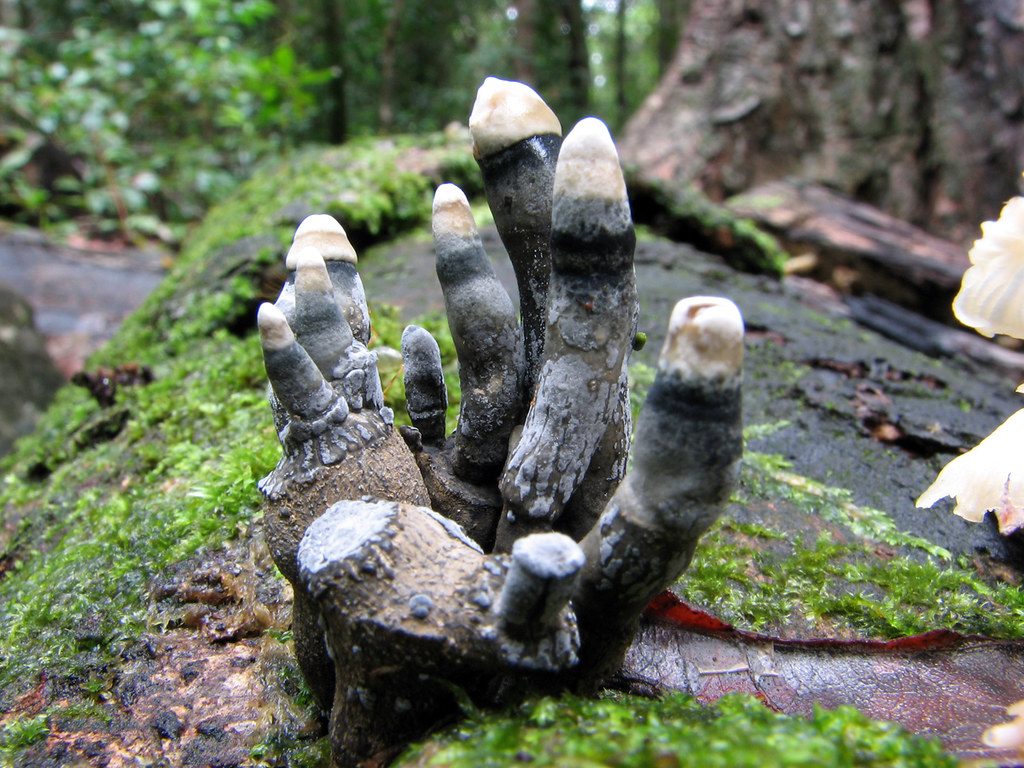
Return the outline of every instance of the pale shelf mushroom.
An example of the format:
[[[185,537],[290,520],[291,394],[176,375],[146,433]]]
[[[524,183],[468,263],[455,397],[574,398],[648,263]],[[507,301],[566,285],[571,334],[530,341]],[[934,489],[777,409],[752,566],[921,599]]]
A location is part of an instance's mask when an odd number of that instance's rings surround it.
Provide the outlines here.
[[[1024,197],[1014,197],[1005,204],[997,221],[986,221],[981,224],[983,236],[975,242],[969,253],[971,265],[964,274],[961,288],[953,302],[954,313],[959,321],[990,337],[998,333],[1024,339]]]
[[[1024,409],[1013,414],[975,448],[949,462],[916,502],[918,507],[929,508],[944,497],[956,498],[954,513],[972,522],[982,522],[987,512],[994,512],[1001,534],[1010,534],[1024,526],[1024,444]],[[983,236],[975,242],[969,254],[972,266],[964,273],[961,288],[953,302],[953,310],[959,320],[987,336],[1002,334],[1024,339],[1024,197],[1015,197],[1005,204],[997,221],[987,221],[981,224]],[[1024,391],[1023,384],[1016,391]]]
[[[972,522],[981,522],[989,511],[994,513],[1001,533],[1008,534],[1024,525],[1024,451],[1020,450],[1024,442],[1024,409],[1015,413],[972,450],[950,461],[916,502],[919,507],[929,508],[942,498],[953,497],[957,500],[953,513]]]

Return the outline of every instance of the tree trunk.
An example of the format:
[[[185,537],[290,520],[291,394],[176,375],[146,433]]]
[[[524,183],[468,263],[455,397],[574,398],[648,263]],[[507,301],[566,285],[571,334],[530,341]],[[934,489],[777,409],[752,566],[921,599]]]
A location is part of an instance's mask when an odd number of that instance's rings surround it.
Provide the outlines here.
[[[591,76],[586,38],[586,22],[581,0],[565,0],[561,5],[561,13],[567,26],[568,48],[567,72],[568,88],[568,104],[571,105],[571,110],[579,116],[585,115],[589,110],[589,89]]]
[[[535,64],[536,54],[536,38],[537,8],[535,0],[521,0],[515,5],[518,12],[515,25],[516,35],[516,53],[513,64],[516,79],[532,86],[537,85]]]
[[[405,11],[405,5],[404,0],[396,0],[393,5],[385,34],[383,48],[381,55],[381,92],[379,108],[380,133],[389,133],[393,131],[394,123],[394,106],[393,102],[394,92],[396,44],[398,29]]]
[[[640,168],[641,175],[682,185],[693,183],[718,200],[762,183],[790,176],[828,186],[933,232],[965,243],[977,236],[979,220],[995,217],[1004,201],[1017,192],[1024,153],[1024,20],[1006,4],[948,0],[895,3],[878,0],[813,4],[802,0],[757,1],[694,0],[673,62],[662,81],[628,125],[622,147],[623,160]]]
[[[333,65],[336,71],[328,85],[331,104],[327,112],[327,138],[330,143],[341,144],[348,136],[348,120],[346,100],[347,90],[347,68],[345,58],[345,37],[344,20],[338,4],[331,0],[322,0],[323,31],[324,41],[329,55],[334,57]]]

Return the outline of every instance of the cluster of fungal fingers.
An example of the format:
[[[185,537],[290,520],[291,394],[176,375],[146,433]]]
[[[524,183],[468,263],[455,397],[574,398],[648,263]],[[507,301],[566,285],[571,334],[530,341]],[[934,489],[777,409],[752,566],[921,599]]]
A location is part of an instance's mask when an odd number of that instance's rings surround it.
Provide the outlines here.
[[[264,481],[266,528],[272,555],[295,588],[293,631],[299,664],[320,704],[330,711],[334,764],[347,765],[421,735],[457,707],[452,691],[460,688],[481,706],[520,695],[526,689],[593,691],[619,668],[646,603],[679,577],[736,483],[742,448],[740,401],[743,325],[739,310],[725,298],[701,297],[680,300],[672,314],[657,374],[636,428],[633,470],[627,473],[631,428],[626,369],[637,333],[638,302],[632,261],[635,238],[617,151],[605,125],[592,117],[581,121],[562,141],[559,121],[535,92],[523,85],[489,78],[480,89],[469,121],[490,207],[518,278],[519,312],[497,279],[462,190],[447,184],[438,188],[432,209],[437,272],[459,361],[461,403],[457,430],[445,436],[446,394],[438,344],[425,329],[409,325],[401,339],[410,426],[397,431],[382,398],[372,350],[368,350],[369,320],[353,253],[336,221],[317,215],[300,224],[293,246],[295,277],[259,318],[275,420],[284,450],[280,464]]]

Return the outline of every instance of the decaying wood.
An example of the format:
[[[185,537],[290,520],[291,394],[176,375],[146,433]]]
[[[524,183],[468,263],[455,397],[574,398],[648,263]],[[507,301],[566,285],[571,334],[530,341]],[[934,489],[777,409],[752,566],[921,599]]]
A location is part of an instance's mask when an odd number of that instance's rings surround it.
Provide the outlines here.
[[[794,258],[790,266],[793,271],[834,287],[844,294],[872,294],[942,322],[952,321],[951,303],[969,263],[965,249],[888,215],[877,209],[818,185],[788,181],[777,181],[760,186],[730,200],[727,206],[739,215],[750,219],[777,237],[782,245]]]

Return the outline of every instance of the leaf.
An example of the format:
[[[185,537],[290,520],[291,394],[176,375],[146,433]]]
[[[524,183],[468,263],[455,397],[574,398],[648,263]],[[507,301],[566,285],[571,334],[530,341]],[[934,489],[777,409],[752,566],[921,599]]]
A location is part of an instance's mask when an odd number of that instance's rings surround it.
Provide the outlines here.
[[[651,602],[623,669],[627,675],[649,680],[668,690],[688,692],[704,702],[713,702],[728,693],[741,692],[757,696],[770,708],[789,714],[810,715],[816,705],[832,708],[846,704],[875,719],[893,721],[917,734],[938,738],[947,749],[966,759],[1016,759],[1015,752],[988,747],[980,740],[985,729],[1006,721],[1006,707],[1024,697],[1024,641],[1000,641],[943,630],[889,641],[786,640],[737,629],[705,613],[694,610],[668,591]]]

